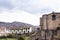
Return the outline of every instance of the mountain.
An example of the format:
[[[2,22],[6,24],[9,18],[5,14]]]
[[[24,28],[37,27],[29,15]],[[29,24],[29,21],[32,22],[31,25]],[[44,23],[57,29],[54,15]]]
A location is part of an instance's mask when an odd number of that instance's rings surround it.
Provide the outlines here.
[[[10,26],[17,27],[26,27],[24,26],[29,27],[34,27],[34,25],[29,24],[21,22],[15,22],[17,21],[11,23],[5,22],[0,22],[0,26],[7,27],[12,27]]]

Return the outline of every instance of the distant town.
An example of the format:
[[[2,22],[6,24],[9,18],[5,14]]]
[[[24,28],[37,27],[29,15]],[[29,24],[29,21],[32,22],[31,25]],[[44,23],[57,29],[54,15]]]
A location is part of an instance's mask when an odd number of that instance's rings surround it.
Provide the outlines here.
[[[7,36],[9,34],[20,34],[31,33],[32,31],[36,31],[34,30],[38,27],[36,26],[34,26],[30,24],[19,22],[14,22],[10,23],[4,22],[0,22],[0,36],[4,36],[3,35]]]

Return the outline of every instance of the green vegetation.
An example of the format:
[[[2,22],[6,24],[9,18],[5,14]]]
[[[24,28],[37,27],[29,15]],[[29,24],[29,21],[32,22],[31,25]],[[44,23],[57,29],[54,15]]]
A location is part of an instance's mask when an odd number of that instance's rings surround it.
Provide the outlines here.
[[[18,40],[24,40],[24,38],[22,37],[18,37]]]
[[[0,40],[29,40],[29,36],[32,34],[27,34],[19,35],[13,34],[15,35],[11,34],[13,35],[9,34],[8,36],[0,36]]]
[[[1,40],[17,40],[13,38],[8,38],[6,39],[5,37],[4,39],[0,39]]]
[[[0,36],[0,39],[5,39],[7,37],[5,36]]]
[[[25,40],[29,40],[29,37],[25,37]]]

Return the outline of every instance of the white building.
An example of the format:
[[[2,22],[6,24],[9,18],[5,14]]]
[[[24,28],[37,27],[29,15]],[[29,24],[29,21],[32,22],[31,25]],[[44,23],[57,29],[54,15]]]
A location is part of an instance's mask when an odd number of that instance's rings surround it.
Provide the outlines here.
[[[2,35],[7,36],[9,34],[22,34],[31,33],[32,31],[32,27],[7,27],[9,28],[4,27],[0,27],[0,36],[4,36]]]
[[[0,26],[0,36],[6,36],[10,33],[8,29],[5,28],[7,27],[4,27]]]
[[[19,34],[30,33],[32,32],[32,27],[13,27],[9,28],[10,33],[15,34]]]

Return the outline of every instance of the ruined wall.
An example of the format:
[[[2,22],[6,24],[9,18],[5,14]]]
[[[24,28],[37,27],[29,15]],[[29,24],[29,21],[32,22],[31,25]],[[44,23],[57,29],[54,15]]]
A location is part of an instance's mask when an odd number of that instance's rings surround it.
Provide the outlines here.
[[[44,29],[48,29],[46,28],[50,29],[54,29],[59,26],[60,26],[60,13],[50,13],[52,14],[43,15],[41,19],[40,20],[40,25],[43,25],[41,27]],[[52,16],[55,15],[55,20],[53,20],[54,18],[52,20]]]

